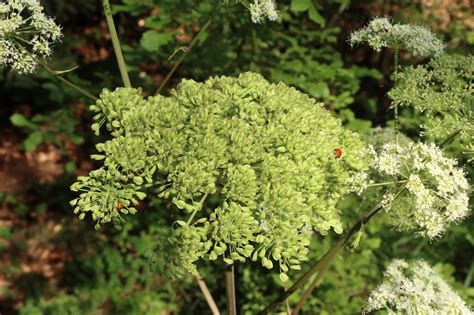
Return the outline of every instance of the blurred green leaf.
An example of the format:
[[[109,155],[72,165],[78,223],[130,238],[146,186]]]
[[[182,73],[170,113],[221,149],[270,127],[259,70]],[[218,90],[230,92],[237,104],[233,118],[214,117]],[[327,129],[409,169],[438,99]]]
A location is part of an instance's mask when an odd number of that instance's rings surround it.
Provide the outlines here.
[[[42,143],[43,139],[43,133],[40,131],[36,131],[32,133],[31,133],[24,142],[24,147],[27,152],[29,152],[33,151]]]
[[[148,31],[143,34],[141,39],[140,41],[140,45],[146,50],[150,52],[156,51],[157,50],[162,46],[170,42],[173,38],[174,32],[158,33],[160,32],[152,31]]]
[[[24,115],[18,113],[14,113],[10,118],[10,122],[11,120],[12,124],[18,127],[25,127],[32,128],[32,129],[36,127],[36,125],[28,120]]]

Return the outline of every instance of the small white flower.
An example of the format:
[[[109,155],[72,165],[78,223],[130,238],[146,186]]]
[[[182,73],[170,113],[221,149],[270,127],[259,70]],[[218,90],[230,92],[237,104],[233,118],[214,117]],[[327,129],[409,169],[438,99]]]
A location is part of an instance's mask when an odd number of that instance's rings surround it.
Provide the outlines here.
[[[365,311],[387,310],[389,314],[438,314],[471,315],[474,313],[459,296],[427,263],[422,260],[415,261],[410,263],[400,259],[395,259],[387,268],[384,274],[383,281],[370,295],[366,304]]]
[[[391,213],[398,222],[393,222],[399,227],[417,227],[419,233],[432,239],[441,236],[449,225],[466,217],[469,213],[469,184],[462,169],[457,166],[457,161],[444,156],[442,150],[433,144],[411,143],[401,146],[394,143],[386,143],[378,151],[373,148],[369,148],[373,156],[373,163],[372,168],[382,181],[406,182],[405,190],[402,195],[408,198],[410,202],[395,207],[385,199],[390,195],[385,195],[381,205]],[[402,209],[408,206],[413,207],[409,209]]]
[[[410,51],[416,56],[428,57],[429,56],[438,56],[442,54],[444,50],[444,46],[442,41],[428,29],[423,26],[406,24],[392,24],[389,18],[385,17],[376,17],[365,27],[352,33],[349,39],[349,43],[353,45],[365,42],[376,51],[380,51],[384,47],[388,47],[396,49],[405,49]]]
[[[385,193],[380,203],[380,207],[385,210],[388,211],[390,210],[391,206],[392,203],[395,198],[395,196],[393,193],[389,192],[387,193]]]
[[[367,188],[369,184],[373,183],[373,180],[370,180],[367,172],[360,172],[355,174],[354,174],[351,180],[351,191],[355,192],[356,194],[361,195]]]
[[[53,19],[47,16],[43,13],[43,9],[37,0],[10,0],[5,3],[0,3],[0,67],[9,67],[21,74],[31,73],[35,71],[39,63],[39,58],[45,58],[51,55],[52,51],[52,44],[60,39],[61,35],[61,28],[55,23]]]
[[[274,0],[254,0],[254,2],[250,4],[250,8],[251,18],[253,23],[261,23],[265,17],[272,21],[277,21],[279,17],[279,14],[275,4]]]

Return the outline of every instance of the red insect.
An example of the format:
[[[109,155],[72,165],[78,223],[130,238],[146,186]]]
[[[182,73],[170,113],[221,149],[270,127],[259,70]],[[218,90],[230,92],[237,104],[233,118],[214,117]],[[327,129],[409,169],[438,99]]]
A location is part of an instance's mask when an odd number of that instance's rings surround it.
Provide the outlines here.
[[[334,151],[336,158],[340,158],[342,155],[342,149],[338,147],[337,149],[336,147]]]
[[[121,203],[119,200],[117,207],[118,209],[122,209],[123,207],[122,201]]]

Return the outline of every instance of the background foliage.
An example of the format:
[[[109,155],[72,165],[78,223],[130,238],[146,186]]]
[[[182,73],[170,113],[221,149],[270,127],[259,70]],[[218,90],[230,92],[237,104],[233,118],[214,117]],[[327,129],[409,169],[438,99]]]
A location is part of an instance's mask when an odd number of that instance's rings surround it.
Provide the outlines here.
[[[96,233],[91,222],[78,221],[67,201],[74,199],[68,188],[77,176],[86,174],[94,166],[89,157],[97,140],[89,131],[91,118],[86,110],[89,101],[44,72],[38,72],[35,78],[16,75],[5,70],[0,75],[0,120],[0,269],[0,312],[7,314],[194,314],[207,312],[207,307],[192,277],[176,282],[166,280],[159,262],[150,270],[148,260],[156,235],[166,232],[162,222],[167,221],[159,199],[140,204],[140,214],[132,217],[121,231],[106,226]],[[387,92],[390,88],[392,50],[376,53],[362,46],[352,51],[346,41],[350,31],[363,25],[373,16],[391,15],[398,22],[421,22],[434,29],[446,40],[448,53],[471,54],[474,41],[474,20],[469,1],[399,1],[301,0],[279,1],[282,23],[253,24],[242,6],[229,4],[215,12],[218,0],[194,1],[124,0],[115,2],[114,8],[125,45],[125,57],[129,65],[133,84],[153,93],[170,68],[203,24],[212,16],[212,24],[174,76],[169,89],[185,77],[202,80],[212,75],[233,75],[249,70],[261,73],[270,81],[283,81],[321,101],[351,129],[364,133],[377,126],[386,127],[392,124]],[[474,274],[474,221],[472,217],[449,231],[441,240],[434,243],[391,230],[384,223],[386,218],[380,217],[365,227],[359,246],[342,254],[303,310],[309,314],[358,314],[369,292],[380,279],[381,271],[391,258],[422,258],[435,265],[469,304],[474,304],[473,278]],[[97,96],[104,87],[112,88],[121,85],[103,15],[96,0],[70,1],[52,0],[42,3],[64,28],[65,36],[50,64],[54,69],[67,69],[79,64],[79,69],[66,75],[70,80],[86,87]],[[277,274],[254,272],[258,265],[237,265],[238,297],[241,312],[251,314],[259,310],[280,292],[282,286]],[[215,296],[220,307],[224,309],[225,299],[222,294],[224,265],[201,265],[200,270]],[[402,108],[402,130],[410,136],[416,136],[425,119],[420,112]],[[364,201],[350,195],[340,206],[349,223],[366,210]],[[311,246],[311,259],[319,258],[338,236],[331,234],[325,239],[315,236]],[[461,159],[465,159],[459,143],[455,142],[447,148]],[[424,61],[402,55],[401,65],[418,64]],[[296,294],[289,302],[296,302],[299,298]],[[361,205],[354,213],[354,203]]]

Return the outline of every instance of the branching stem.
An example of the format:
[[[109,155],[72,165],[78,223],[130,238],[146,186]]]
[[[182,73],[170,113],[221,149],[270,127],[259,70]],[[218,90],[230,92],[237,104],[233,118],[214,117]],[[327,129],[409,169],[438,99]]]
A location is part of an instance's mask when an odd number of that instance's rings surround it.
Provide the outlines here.
[[[50,68],[45,64],[40,64],[42,65],[44,69],[46,69],[48,73],[52,75],[65,84],[82,94],[95,101],[99,99],[98,98],[83,88],[82,88],[65,78],[60,74],[60,72],[53,70]]]
[[[127,68],[123,55],[121,48],[119,39],[114,22],[110,5],[109,0],[102,0],[104,11],[105,16],[112,42],[118,65],[124,86],[127,87],[131,87],[131,83],[128,75]]]

